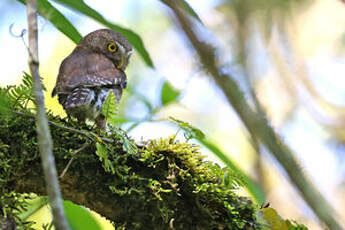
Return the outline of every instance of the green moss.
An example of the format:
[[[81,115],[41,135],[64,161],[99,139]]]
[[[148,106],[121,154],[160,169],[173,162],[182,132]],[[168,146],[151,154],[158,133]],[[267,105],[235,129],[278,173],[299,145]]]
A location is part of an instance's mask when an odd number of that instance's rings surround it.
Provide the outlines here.
[[[137,155],[129,154],[112,154],[112,147],[107,143],[108,154],[113,156],[114,171],[114,181],[108,185],[112,192],[123,200],[129,218],[119,225],[125,226],[129,229],[167,229],[171,223],[176,229],[195,229],[199,227],[205,229],[243,229],[247,226],[258,228],[255,217],[255,208],[250,200],[236,195],[233,191],[236,183],[229,183],[225,184],[223,178],[227,171],[223,170],[219,166],[203,161],[204,157],[200,154],[198,146],[174,141],[174,136],[170,138],[148,141],[139,150]],[[138,213],[142,214],[138,220]]]
[[[226,170],[215,164],[205,161],[198,146],[191,144],[174,141],[174,137],[149,141],[139,146],[134,145],[132,141],[121,131],[114,129],[105,136],[113,142],[102,141],[95,135],[85,135],[51,125],[52,134],[54,141],[54,152],[57,158],[57,167],[63,169],[75,150],[87,143],[89,147],[75,156],[74,163],[69,170],[74,173],[80,173],[80,179],[73,185],[85,190],[91,189],[99,194],[110,193],[113,197],[110,202],[115,202],[124,210],[124,214],[115,220],[117,229],[168,229],[172,226],[176,229],[246,229],[250,227],[255,230],[260,228],[256,218],[256,208],[249,199],[235,195],[238,179]],[[27,175],[41,177],[39,157],[37,149],[34,118],[17,115],[12,116],[0,117],[0,188],[1,194],[9,194],[20,186],[21,182]],[[87,126],[81,126],[77,123],[49,115],[50,120],[61,125],[83,130],[87,133],[92,129]],[[14,199],[1,196],[0,205],[3,209],[5,203]],[[93,181],[87,173],[92,170],[98,179],[103,178],[99,181]],[[100,153],[95,145],[102,145],[102,157],[94,152]],[[100,169],[90,168],[90,163],[102,166]],[[44,192],[44,188],[34,188],[34,190]],[[30,188],[42,185],[30,185]],[[30,172],[30,167],[36,167]],[[100,183],[104,187],[99,187]]]

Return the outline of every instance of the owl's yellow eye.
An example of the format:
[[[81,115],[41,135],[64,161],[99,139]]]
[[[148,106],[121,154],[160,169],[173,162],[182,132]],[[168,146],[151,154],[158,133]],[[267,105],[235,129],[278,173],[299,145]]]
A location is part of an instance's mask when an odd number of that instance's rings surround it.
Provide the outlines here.
[[[113,53],[117,51],[118,47],[115,43],[112,42],[108,44],[107,47],[109,52]]]

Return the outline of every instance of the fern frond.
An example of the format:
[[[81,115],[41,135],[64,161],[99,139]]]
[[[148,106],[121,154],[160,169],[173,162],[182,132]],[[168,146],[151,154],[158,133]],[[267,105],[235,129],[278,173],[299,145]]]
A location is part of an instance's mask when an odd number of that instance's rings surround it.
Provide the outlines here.
[[[4,96],[9,103],[8,104],[10,109],[28,109],[29,103],[34,103],[33,83],[32,78],[28,73],[24,72],[23,78],[21,84],[16,86],[17,85],[11,85],[4,88],[2,92],[2,97]],[[46,89],[42,83],[43,90],[46,91]]]
[[[118,105],[117,100],[112,90],[109,90],[108,96],[107,97],[103,105],[102,110],[102,114],[108,119],[114,119],[115,117],[118,113]]]
[[[24,75],[21,84],[17,86],[11,85],[13,86],[7,86],[5,90],[7,95],[8,96],[11,103],[10,103],[12,108],[16,108],[25,109],[27,108],[30,102],[34,103],[33,86],[32,77],[28,74],[24,72]]]

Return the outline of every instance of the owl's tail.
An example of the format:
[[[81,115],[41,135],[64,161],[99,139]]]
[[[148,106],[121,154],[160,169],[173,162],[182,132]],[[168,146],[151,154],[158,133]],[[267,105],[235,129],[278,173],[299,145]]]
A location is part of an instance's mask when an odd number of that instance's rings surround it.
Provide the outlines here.
[[[74,89],[73,90],[67,97],[64,103],[63,102],[63,107],[66,109],[74,107],[77,107],[85,105],[89,105],[94,98],[94,92],[93,90],[89,88],[78,87]]]

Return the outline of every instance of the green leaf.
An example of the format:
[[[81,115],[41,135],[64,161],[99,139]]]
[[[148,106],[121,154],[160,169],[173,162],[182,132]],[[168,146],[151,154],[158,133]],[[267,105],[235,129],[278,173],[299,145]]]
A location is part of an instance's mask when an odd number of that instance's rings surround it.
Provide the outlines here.
[[[102,114],[108,119],[115,119],[115,118],[118,113],[118,105],[117,100],[112,90],[109,90],[109,92],[105,101],[102,107]]]
[[[180,91],[173,88],[171,84],[167,81],[165,81],[161,89],[161,103],[163,106],[168,104],[177,100],[178,96],[180,95]]]
[[[60,13],[57,9],[46,0],[38,0],[38,10],[39,14],[52,23],[55,27],[72,40],[76,45],[80,41],[82,37],[75,27],[66,19],[64,15]],[[26,1],[24,0],[17,0],[20,2],[25,5],[26,5]]]
[[[202,22],[200,18],[196,12],[194,10],[189,4],[189,3],[184,0],[180,0],[181,5],[184,9],[188,13],[193,17],[199,21],[201,24]]]
[[[202,23],[201,19],[200,18],[196,12],[194,10],[189,4],[189,3],[184,0],[173,0],[175,1],[167,0],[162,0],[160,1],[167,5],[169,5],[168,6],[172,4],[170,2],[174,2],[173,4],[176,4],[187,13],[193,17],[201,23]]]
[[[96,145],[96,153],[99,157],[100,160],[103,164],[104,168],[106,172],[111,172],[113,174],[115,173],[115,169],[108,157],[108,150],[104,144],[97,142]]]
[[[179,126],[179,127],[185,131],[185,134],[184,134],[187,141],[194,138],[200,140],[204,139],[205,137],[204,133],[199,129],[193,126],[186,122],[176,119],[172,117],[169,117],[169,119]]]
[[[48,204],[48,198],[45,196],[38,196],[33,199],[30,199],[26,202],[28,202],[28,209],[23,212],[19,214],[19,218],[23,220],[26,220],[41,209],[44,206]]]
[[[282,230],[308,230],[308,228],[302,224],[298,224],[297,222],[289,220],[285,220],[279,215],[275,209],[269,207],[267,208],[262,208],[259,212],[260,215],[259,218],[262,218],[269,229],[273,229],[273,230],[277,229]]]
[[[123,144],[123,150],[130,154],[131,155],[136,155],[138,151],[137,147],[134,142],[130,140],[126,137],[124,138],[122,138]]]
[[[7,94],[6,89],[5,91],[2,87],[0,90],[0,115],[3,115],[8,116],[12,114],[11,109],[11,104],[10,99]]]
[[[93,9],[86,4],[85,4],[83,0],[53,0],[56,2],[64,5],[89,17],[95,20],[109,28],[114,30],[124,35],[133,46],[139,53],[142,57],[147,65],[151,67],[153,67],[153,63],[150,57],[148,52],[144,46],[143,42],[140,36],[134,32],[130,30],[112,23],[105,19],[103,16]],[[116,2],[114,2],[115,6]]]
[[[277,212],[275,209],[268,207],[270,208],[265,208],[260,210],[262,217],[266,222],[266,224],[268,224],[270,228],[271,229],[275,230],[276,229],[283,230],[287,230],[289,229],[286,223],[285,222]]]
[[[289,220],[285,220],[285,222],[287,225],[289,230],[308,230],[308,228],[302,224],[300,224],[294,221]]]
[[[126,132],[122,130],[115,127],[110,126],[111,131],[117,134],[121,140],[122,144],[122,147],[124,151],[133,156],[134,156],[138,154],[138,149],[134,141],[130,140],[128,137]]]
[[[96,219],[92,216],[88,210],[84,208],[69,201],[63,201],[63,203],[67,219],[70,226],[72,230],[81,230],[79,229],[86,230],[102,230],[102,228]]]
[[[24,109],[28,108],[29,103],[34,103],[33,86],[32,77],[28,74],[24,72],[24,74],[21,85],[15,86],[16,85],[7,86],[2,92],[3,96],[3,100],[0,104],[2,103],[4,107],[10,105],[8,109]],[[45,89],[44,85],[42,89]]]

